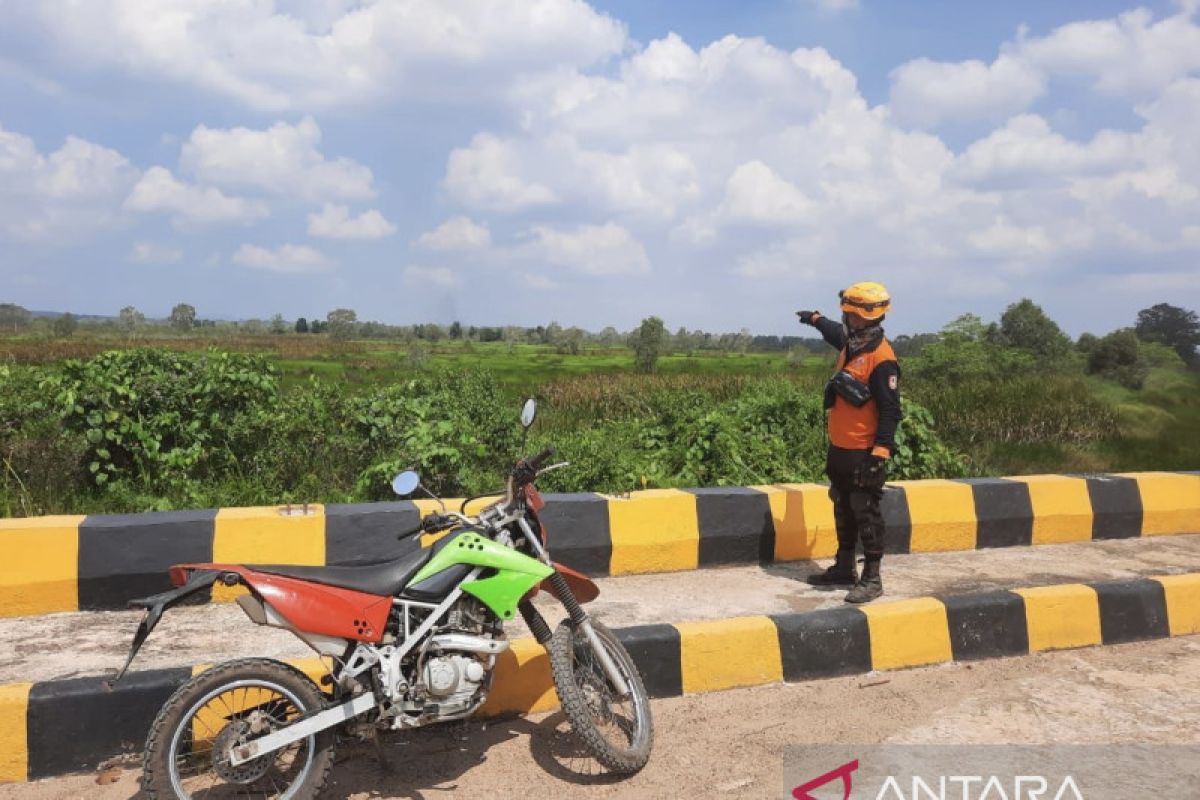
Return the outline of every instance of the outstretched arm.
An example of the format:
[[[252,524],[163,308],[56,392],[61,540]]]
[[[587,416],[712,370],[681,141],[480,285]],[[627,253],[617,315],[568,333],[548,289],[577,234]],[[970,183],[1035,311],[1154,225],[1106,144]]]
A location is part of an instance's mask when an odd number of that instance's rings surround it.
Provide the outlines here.
[[[846,334],[844,326],[840,323],[825,317],[816,311],[802,311],[797,313],[802,323],[811,325],[817,329],[828,344],[839,350],[846,346]]]

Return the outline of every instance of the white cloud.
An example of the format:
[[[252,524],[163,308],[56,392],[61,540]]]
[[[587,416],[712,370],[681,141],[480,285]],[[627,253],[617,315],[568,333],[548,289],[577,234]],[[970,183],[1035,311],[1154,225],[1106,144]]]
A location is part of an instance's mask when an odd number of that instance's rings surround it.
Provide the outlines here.
[[[945,122],[996,121],[1025,110],[1046,94],[1052,80],[1083,79],[1103,95],[1145,99],[1161,92],[1177,80],[1200,71],[1200,26],[1195,23],[1195,6],[1186,6],[1177,14],[1156,20],[1150,11],[1141,7],[1109,19],[1077,21],[1060,26],[1044,36],[1031,36],[1023,28],[1015,41],[1004,44],[998,57],[989,65],[977,60],[939,63],[922,57],[901,65],[891,72],[890,106],[901,124],[932,128]]]
[[[525,286],[532,289],[539,290],[549,290],[557,288],[558,284],[551,279],[545,276],[527,272],[522,274],[522,279]]]
[[[1114,131],[1100,131],[1091,142],[1083,143],[1072,141],[1052,130],[1046,120],[1036,115],[1025,114],[1012,118],[1004,126],[971,144],[958,159],[956,174],[960,179],[976,183],[1005,181],[1028,185],[1042,178],[1111,171],[1137,162],[1137,143],[1134,136]]]
[[[279,121],[266,130],[254,130],[242,127],[225,130],[198,126],[181,150],[181,169],[201,182],[221,186],[256,190],[316,202],[333,199],[362,200],[374,197],[371,170],[344,156],[329,161],[320,151],[321,130],[310,116],[295,125]]]
[[[448,268],[444,267],[428,267],[416,265],[410,265],[405,268],[402,275],[404,282],[411,286],[426,286],[431,285],[445,289],[452,289],[461,285],[461,281],[458,275]]]
[[[557,228],[549,226],[535,226],[530,233],[532,240],[528,247],[529,254],[550,264],[586,274],[601,276],[645,273],[650,271],[650,261],[643,247],[625,228],[610,222],[603,225],[581,225],[569,228]]]
[[[551,190],[540,184],[526,181],[517,176],[521,169],[516,148],[489,133],[475,136],[468,148],[457,148],[450,154],[444,185],[449,192],[462,202],[474,207],[499,211],[516,211],[535,206],[556,203],[557,199]]]
[[[850,10],[857,9],[860,4],[859,0],[803,0],[809,4],[815,6],[822,11],[835,14]]]
[[[1200,69],[1200,28],[1193,19],[1193,11],[1186,9],[1175,15],[1157,21],[1148,9],[1139,8],[1110,19],[1074,22],[1061,26],[1044,37],[1023,38],[1019,43],[1022,56],[1053,75],[1091,78],[1096,89],[1107,94],[1140,96],[1162,90],[1179,78]]]
[[[158,244],[151,242],[141,241],[134,244],[129,256],[129,260],[134,263],[147,264],[170,264],[180,262],[184,256],[181,249],[165,245]]]
[[[73,241],[91,232],[115,224],[121,198],[137,178],[137,171],[124,156],[116,151],[74,136],[68,136],[60,148],[48,154],[41,153],[32,138],[0,127],[0,238],[27,241]]]
[[[331,262],[319,251],[309,246],[284,244],[274,250],[251,244],[242,244],[231,258],[234,263],[248,268],[284,274],[308,274],[328,271],[332,266]]]
[[[487,247],[491,244],[491,236],[487,227],[476,223],[464,216],[458,216],[446,221],[433,230],[423,233],[416,241],[417,246],[436,251],[455,251],[476,250]]]
[[[1040,226],[1019,227],[998,216],[990,227],[970,234],[967,239],[970,244],[986,254],[1010,257],[1034,257],[1049,254],[1054,248],[1044,228]]]
[[[387,221],[378,210],[372,209],[365,212],[356,217],[351,217],[348,207],[340,205],[326,204],[320,212],[309,214],[307,220],[307,231],[310,236],[325,238],[367,240],[383,238],[393,235],[397,229],[395,225]]]
[[[156,166],[149,169],[144,173],[125,201],[124,208],[131,211],[169,214],[177,228],[190,228],[206,225],[237,223],[245,225],[252,224],[270,215],[267,207],[260,202],[228,196],[215,187],[205,187],[183,182],[175,178],[168,169]]]
[[[802,222],[811,217],[816,206],[805,194],[790,183],[781,178],[763,162],[756,160],[740,165],[728,180],[722,207],[724,213],[734,220],[767,225],[788,225]]]
[[[946,121],[1000,120],[1027,107],[1046,92],[1046,78],[1040,69],[1024,60],[1007,55],[1002,55],[989,65],[975,60],[954,63],[936,62],[923,58],[910,61],[892,71],[889,106],[901,124],[933,128]]]
[[[33,11],[63,56],[93,68],[100,65],[130,72],[138,77],[189,84],[264,111],[322,109],[400,97],[435,98],[449,94],[489,100],[510,75],[560,64],[590,65],[622,51],[627,42],[624,26],[579,0],[370,0],[354,3],[308,1],[285,9],[272,2],[211,2],[207,0],[170,0],[150,5],[130,0],[39,0]]]

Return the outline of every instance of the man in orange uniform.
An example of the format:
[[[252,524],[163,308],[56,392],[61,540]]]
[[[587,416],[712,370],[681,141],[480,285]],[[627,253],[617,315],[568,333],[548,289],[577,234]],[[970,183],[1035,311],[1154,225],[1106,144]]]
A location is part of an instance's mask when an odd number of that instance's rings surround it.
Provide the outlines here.
[[[880,508],[888,461],[895,449],[894,435],[901,416],[898,361],[880,326],[891,305],[887,290],[877,282],[861,282],[839,292],[843,322],[835,322],[814,311],[797,311],[801,322],[816,327],[828,343],[840,350],[835,371],[824,392],[830,442],[826,467],[835,514],[838,548],[834,565],[808,579],[811,584],[824,586],[845,585],[853,586],[845,599],[851,603],[866,603],[883,594],[880,567],[883,554],[884,524]],[[855,563],[856,540],[863,545],[864,568],[860,578]]]

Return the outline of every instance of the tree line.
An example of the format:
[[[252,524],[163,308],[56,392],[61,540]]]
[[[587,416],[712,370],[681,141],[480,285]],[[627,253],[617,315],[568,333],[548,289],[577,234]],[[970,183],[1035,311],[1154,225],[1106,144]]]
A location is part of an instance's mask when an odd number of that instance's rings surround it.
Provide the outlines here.
[[[0,304],[0,331],[20,333],[40,325],[50,335],[62,338],[73,336],[82,325],[95,330],[113,330],[131,335],[151,328],[168,329],[184,335],[206,330],[252,335],[326,335],[333,340],[384,339],[412,342],[464,341],[548,345],[565,354],[576,354],[586,347],[631,348],[638,371],[653,373],[660,355],[706,350],[728,352],[789,352],[799,356],[824,350],[822,341],[814,337],[753,335],[747,328],[734,333],[713,333],[681,327],[671,334],[659,316],[646,317],[636,329],[623,333],[610,325],[597,333],[553,321],[543,326],[465,326],[457,321],[445,326],[435,323],[396,325],[359,320],[355,310],[341,307],[328,312],[324,319],[300,317],[291,323],[278,313],[271,320],[219,321],[199,318],[194,305],[178,303],[165,320],[150,320],[133,305],[122,308],[115,319],[82,320],[69,313],[38,321],[28,309],[13,303]],[[1051,362],[1073,353],[1084,358],[1088,372],[1102,374],[1132,388],[1140,386],[1151,364],[1140,345],[1159,344],[1173,351],[1190,367],[1199,367],[1196,350],[1200,343],[1200,320],[1196,312],[1163,302],[1138,311],[1133,324],[1100,337],[1086,332],[1074,341],[1032,300],[1026,298],[1009,306],[997,322],[986,324],[974,314],[964,314],[938,332],[896,336],[891,341],[900,358],[923,355],[926,369],[936,372],[941,361],[953,362],[955,371],[964,369],[963,353],[973,348],[1008,348],[1010,357],[1032,357]],[[979,350],[979,365],[1004,368],[1003,360]]]

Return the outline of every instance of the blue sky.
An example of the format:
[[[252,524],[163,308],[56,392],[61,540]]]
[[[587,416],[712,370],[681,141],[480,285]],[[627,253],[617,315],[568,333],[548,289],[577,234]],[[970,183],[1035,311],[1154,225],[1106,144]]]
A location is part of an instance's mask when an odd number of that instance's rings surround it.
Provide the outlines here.
[[[112,314],[130,303],[154,317],[185,301],[208,317],[320,317],[336,306],[388,323],[544,324],[629,328],[651,313],[678,327],[793,334],[795,308],[832,308],[835,289],[859,279],[881,280],[893,290],[892,333],[933,330],[968,310],[990,319],[1020,297],[1031,296],[1070,332],[1103,332],[1132,323],[1137,310],[1160,301],[1200,308],[1200,23],[1193,3],[988,3],[819,0],[584,3],[580,0],[309,0],[7,1],[0,33],[0,300],[33,308]]]

